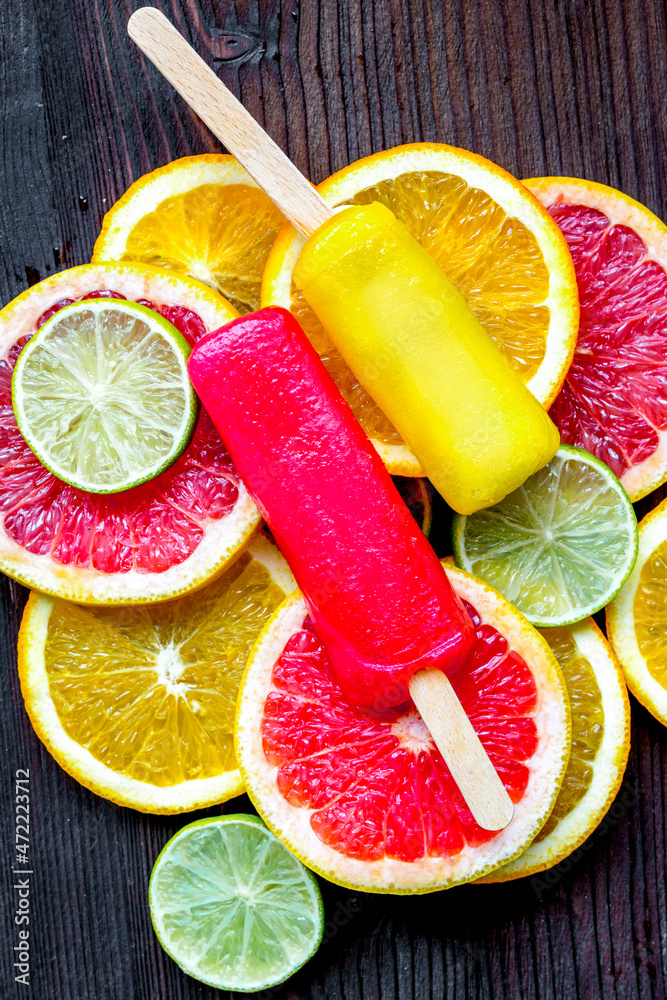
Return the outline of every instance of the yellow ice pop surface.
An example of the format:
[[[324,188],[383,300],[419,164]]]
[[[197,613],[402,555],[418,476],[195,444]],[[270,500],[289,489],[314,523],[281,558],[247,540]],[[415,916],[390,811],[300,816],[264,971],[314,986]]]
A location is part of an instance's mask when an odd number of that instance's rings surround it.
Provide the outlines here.
[[[557,429],[471,311],[465,300],[434,261],[384,205],[373,203],[343,210],[317,230],[304,245],[293,277],[353,372],[413,450],[437,490],[456,511],[465,515],[498,502],[551,459],[560,444]]]

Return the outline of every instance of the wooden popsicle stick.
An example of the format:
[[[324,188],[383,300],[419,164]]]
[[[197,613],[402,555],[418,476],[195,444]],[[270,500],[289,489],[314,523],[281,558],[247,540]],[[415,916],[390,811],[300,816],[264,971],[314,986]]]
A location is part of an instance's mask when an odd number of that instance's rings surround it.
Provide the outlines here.
[[[145,6],[134,13],[128,23],[128,34],[225,146],[239,161],[279,209],[303,235],[308,236],[333,215],[332,209],[161,12]],[[509,797],[446,676],[439,670],[419,671],[411,680],[410,693],[476,821],[486,830],[503,829],[512,819],[513,807]]]
[[[410,694],[446,763],[476,822],[486,830],[500,830],[507,826],[514,814],[514,806],[445,673],[436,669],[418,671],[410,680]]]
[[[129,19],[128,32],[130,36],[196,113],[244,167],[286,217],[303,235],[309,236],[334,214],[312,183],[308,181],[164,15],[156,8],[144,7],[136,11]]]

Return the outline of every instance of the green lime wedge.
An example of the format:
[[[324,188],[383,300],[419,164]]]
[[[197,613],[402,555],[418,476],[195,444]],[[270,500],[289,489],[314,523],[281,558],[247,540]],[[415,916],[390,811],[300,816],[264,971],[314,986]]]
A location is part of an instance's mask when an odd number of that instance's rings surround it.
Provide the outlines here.
[[[455,563],[500,591],[536,626],[545,628],[573,624],[601,610],[618,592],[634,567],[638,549],[637,523],[633,508],[620,482],[607,466],[584,450],[562,444],[552,461],[499,503],[468,516],[457,515],[452,526]]]
[[[95,493],[114,493],[134,487],[158,475],[182,453],[190,438],[197,412],[197,401],[187,373],[188,343],[175,327],[153,311],[132,302],[100,298],[77,302],[56,312],[30,340],[19,356],[12,378],[12,402],[19,429],[35,455],[58,478],[82,490]]]
[[[323,936],[323,904],[315,877],[277,839],[256,816],[234,815],[201,820],[186,826],[168,842],[157,859],[150,879],[149,900],[154,929],[162,947],[187,974],[215,988],[245,992],[256,992],[285,981],[317,951]]]

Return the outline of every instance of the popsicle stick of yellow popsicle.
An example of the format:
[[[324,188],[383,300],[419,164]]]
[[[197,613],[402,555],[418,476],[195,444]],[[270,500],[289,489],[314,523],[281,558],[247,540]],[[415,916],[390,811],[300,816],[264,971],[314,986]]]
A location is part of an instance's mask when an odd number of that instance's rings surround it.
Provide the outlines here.
[[[128,23],[128,34],[220,140],[235,156],[294,226],[307,238],[336,216],[320,195],[159,10],[146,7],[134,12]],[[513,818],[513,804],[445,674],[438,670],[423,670],[415,674],[410,684],[410,693],[476,821],[487,830],[502,830]],[[315,253],[312,268],[306,268],[306,273],[321,273],[322,254]],[[328,256],[330,248],[326,247],[324,257]]]

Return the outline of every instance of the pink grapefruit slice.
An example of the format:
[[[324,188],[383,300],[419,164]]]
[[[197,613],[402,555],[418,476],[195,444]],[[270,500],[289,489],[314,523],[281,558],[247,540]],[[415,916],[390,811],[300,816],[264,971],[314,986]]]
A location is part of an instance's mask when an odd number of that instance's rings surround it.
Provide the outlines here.
[[[449,577],[473,617],[478,639],[466,666],[449,676],[516,807],[511,824],[498,834],[485,831],[475,823],[418,713],[413,708],[383,722],[370,718],[348,705],[336,684],[323,645],[311,625],[304,600],[297,590],[274,614],[253,649],[240,687],[235,732],[237,758],[247,791],[261,816],[283,843],[310,868],[333,882],[364,891],[396,893],[430,892],[481,876],[520,854],[539,832],[555,802],[569,757],[570,715],[564,678],[547,643],[501,595],[465,572],[446,565]]]
[[[242,550],[261,520],[206,412],[201,411],[191,442],[176,463],[158,477],[138,487],[109,496],[84,492],[59,480],[39,462],[18,431],[12,406],[11,374],[22,347],[56,309],[89,297],[117,297],[139,302],[169,319],[191,343],[237,316],[236,311],[214,291],[196,281],[151,266],[134,264],[95,264],[76,267],[49,277],[25,292],[0,311],[0,571],[41,592],[87,604],[146,603],[171,599],[203,585],[221,570]]]
[[[605,462],[621,481],[633,503],[667,481],[667,226],[644,206],[611,187],[584,180],[554,177],[530,179],[524,182],[548,210],[566,238],[574,263],[580,295],[580,327],[573,360],[560,392],[550,410],[564,442],[583,447]]]

